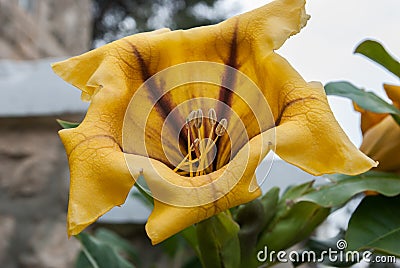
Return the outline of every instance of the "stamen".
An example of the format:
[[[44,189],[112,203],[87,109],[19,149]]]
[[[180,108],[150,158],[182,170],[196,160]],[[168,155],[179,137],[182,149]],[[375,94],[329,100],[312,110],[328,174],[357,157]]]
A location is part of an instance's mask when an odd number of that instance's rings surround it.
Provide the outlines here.
[[[189,162],[189,169],[190,177],[192,177],[193,176],[192,171],[192,162],[191,164],[192,156],[191,150],[190,133],[190,124],[191,120],[189,120],[189,124],[187,136],[188,145],[186,146],[188,147],[187,150],[190,164]],[[193,114],[192,112],[190,115],[189,113],[189,117]]]
[[[202,125],[203,119],[203,113],[201,109],[196,110],[198,111],[193,111],[195,112],[194,125],[197,129],[200,129]]]
[[[214,126],[216,124],[217,118],[215,109],[211,108],[210,110],[209,108],[208,115],[208,119],[211,126]]]
[[[194,150],[195,153],[197,158],[200,158],[201,153],[199,147],[200,140],[197,138],[196,138],[193,143],[193,148],[192,152]]]
[[[210,123],[211,127],[209,133],[207,142],[205,146],[205,148],[203,148],[203,157],[200,158],[199,167],[201,169],[206,168],[210,165],[208,163],[209,161],[208,151],[209,152],[211,148],[210,144],[214,141],[212,141],[212,138],[214,130],[215,125],[217,121],[217,118],[215,109],[211,108],[208,112],[208,122]],[[203,170],[201,170],[200,175],[204,174],[206,172]]]
[[[216,135],[219,136],[223,136],[225,134],[227,126],[227,122],[228,123],[226,118],[225,118],[221,119],[221,120],[217,126],[215,130]]]
[[[193,111],[189,113],[188,117],[186,119],[186,123],[190,126],[194,123],[193,120],[196,116],[196,112],[194,109]]]
[[[188,152],[188,153],[184,158],[176,167],[174,170],[174,172],[177,172],[180,168],[186,164],[187,163],[185,163],[192,151],[196,150],[194,149],[196,145],[195,145],[197,138],[194,142],[194,144],[192,144],[190,148],[190,152]],[[193,162],[192,160],[191,162]]]
[[[193,143],[191,149],[191,151],[195,151],[196,149],[197,147],[198,149],[199,142],[200,142],[198,138],[196,138]]]
[[[201,109],[197,109],[196,112],[194,121],[194,125],[197,130],[197,135],[199,140],[201,141],[204,139],[203,134],[204,134],[201,129],[203,122],[203,113]],[[202,151],[203,153],[205,149],[204,147],[204,143],[200,143],[200,153],[198,157],[199,158],[201,158]],[[199,170],[202,169],[202,163],[200,160],[200,162],[197,169],[196,175],[200,175],[200,174]]]
[[[212,172],[212,167],[210,165],[213,161],[208,154],[216,143],[219,137],[223,136],[226,132],[228,123],[226,118],[221,119],[219,123],[217,120],[217,116],[215,111],[212,107],[208,112],[207,122],[209,122],[210,129],[209,130],[208,137],[204,137],[205,127],[203,129],[203,111],[200,109],[191,111],[187,118],[185,126],[187,131],[187,154],[173,171],[183,175],[189,175],[190,177],[202,175]],[[196,157],[194,160],[191,153],[195,151]],[[185,171],[183,167],[187,167],[188,165],[190,169]],[[205,138],[207,138],[207,142],[205,142]]]

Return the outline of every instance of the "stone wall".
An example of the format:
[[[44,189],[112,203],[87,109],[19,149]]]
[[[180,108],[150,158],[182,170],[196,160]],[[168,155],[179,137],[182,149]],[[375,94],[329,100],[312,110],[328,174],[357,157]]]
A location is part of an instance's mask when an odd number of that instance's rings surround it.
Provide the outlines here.
[[[37,268],[53,267],[57,268],[72,267],[79,248],[78,242],[74,239],[68,239],[66,232],[66,217],[68,194],[69,174],[67,161],[64,149],[57,134],[59,127],[54,117],[21,118],[0,118],[0,261],[1,267],[11,268],[22,267]],[[80,116],[67,117],[79,120]]]
[[[0,114],[0,267],[9,268],[41,268],[52,267],[56,268],[73,267],[77,253],[80,249],[79,243],[73,238],[68,239],[66,232],[66,217],[69,182],[69,171],[64,149],[57,134],[59,127],[53,116],[21,117],[6,118]],[[91,0],[0,0],[0,59],[26,60],[75,55],[85,52],[90,48],[92,23],[91,22]],[[22,112],[17,114],[25,115],[29,110],[25,106],[41,105],[28,95],[30,91],[44,92],[41,85],[36,89],[33,82],[17,96],[13,95],[16,91],[14,80],[2,77],[4,83],[11,81],[9,86],[2,88],[5,100],[9,100]],[[82,116],[62,116],[63,119],[80,120]],[[45,77],[44,80],[51,82],[51,77]],[[9,115],[11,111],[2,111]],[[24,69],[16,71],[23,73]],[[53,94],[48,94],[49,99]]]
[[[64,115],[59,117],[47,116],[38,117],[0,118],[0,268],[62,268],[73,267],[80,249],[80,243],[74,238],[68,239],[66,231],[66,219],[69,185],[69,170],[64,148],[56,132],[61,128],[56,122],[56,117],[71,121],[82,121],[83,115]],[[141,267],[181,267],[181,261],[193,255],[192,250],[185,251],[184,255],[172,258],[163,252],[164,245],[153,246],[145,233],[144,224],[127,223],[123,224],[102,223],[90,225],[89,231],[95,230],[100,227],[109,229],[119,234],[132,243],[141,259]]]
[[[64,0],[60,1],[48,0],[0,0],[0,19],[1,23],[0,32],[0,59],[16,59],[21,60],[36,59],[47,57],[75,55],[86,51],[90,47],[92,26],[91,0]]]

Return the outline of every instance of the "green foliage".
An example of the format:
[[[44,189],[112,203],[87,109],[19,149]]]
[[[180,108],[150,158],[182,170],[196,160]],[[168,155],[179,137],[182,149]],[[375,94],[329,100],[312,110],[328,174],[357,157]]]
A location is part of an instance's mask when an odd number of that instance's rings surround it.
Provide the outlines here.
[[[395,75],[400,78],[400,63],[392,57],[380,43],[376,41],[370,40],[366,40],[359,44],[355,50],[355,52],[363,55],[367,57],[373,61],[379,64]]]
[[[367,92],[363,90],[358,88],[352,84],[343,80],[338,82],[331,82],[325,85],[325,90],[327,95],[335,95],[348,98],[355,102],[362,108],[369,111],[376,113],[387,113],[391,114],[394,119],[400,124],[400,110],[385,101],[372,92]]]
[[[315,191],[313,187],[313,181],[292,187],[284,193],[277,206],[277,211],[269,225],[261,232],[257,245],[257,250],[262,250],[266,245],[269,251],[275,250],[276,251],[286,249],[305,239],[314,231],[316,227],[326,219],[330,212],[330,208],[324,208],[312,202],[295,202],[295,200],[305,194]]]
[[[101,241],[110,245],[117,250],[117,252],[121,253],[134,263],[139,265],[140,264],[140,260],[139,255],[136,249],[127,241],[123,239],[115,233],[111,231],[104,228],[99,228],[101,229],[96,230],[95,235],[96,238]]]
[[[392,196],[400,194],[400,176],[390,173],[377,172],[373,171],[371,171],[358,175],[352,176],[337,174],[328,176],[332,183],[321,187],[315,191],[306,194],[298,198],[297,201],[309,201],[324,207],[338,207],[343,205],[353,197],[358,194],[368,190],[370,191],[374,191],[387,196]]]
[[[186,29],[198,26],[213,24],[224,19],[226,15],[223,11],[218,10],[214,7],[216,0],[155,0],[151,1],[141,0],[120,0],[116,1],[102,0],[94,0],[93,17],[93,42],[102,41],[107,43],[122,37],[135,33],[148,31],[163,27],[168,27],[172,29]],[[194,8],[200,6],[207,11],[212,10],[213,16],[209,16],[202,14],[197,14]]]
[[[136,198],[139,200],[146,206],[150,209],[153,209],[154,205],[154,201],[150,191],[147,185],[143,176],[141,174],[137,179],[135,185],[134,185],[138,191],[139,192],[134,192],[130,195],[134,198]]]
[[[353,214],[350,220],[347,232],[345,237],[348,243],[348,250],[371,250],[371,249],[384,254],[394,255],[400,258],[400,219],[399,215],[400,199],[400,195],[394,197],[376,196],[369,196],[364,199]]]
[[[323,222],[330,213],[330,209],[324,208],[310,202],[300,202],[295,204],[285,213],[280,214],[275,220],[272,225],[263,231],[258,242],[257,249],[260,250],[266,245],[270,251],[274,250],[275,251],[286,249],[305,239],[314,231],[317,226]]]
[[[211,267],[216,268],[229,267],[231,268],[240,267],[240,245],[238,236],[239,228],[238,224],[233,220],[231,216],[226,213],[230,212],[222,212],[197,224],[196,228],[198,243],[201,254],[200,259],[203,267]]]
[[[335,261],[334,258],[330,258],[326,253],[333,249],[337,249],[337,241],[344,239],[344,232],[338,232],[340,233],[336,236],[325,240],[321,240],[313,237],[308,240],[305,245],[305,250],[315,252],[318,260],[322,258],[322,264],[324,265],[336,267],[349,267],[357,262],[354,260],[343,258],[341,261],[338,257]],[[301,262],[295,264],[295,266],[301,265],[303,263]],[[338,250],[336,251],[341,252],[344,254],[344,250]]]
[[[76,263],[76,268],[85,268],[89,267],[98,268],[107,268],[111,267],[120,268],[131,268],[136,267],[125,259],[119,253],[122,248],[126,249],[127,245],[122,240],[122,239],[114,235],[110,235],[110,233],[106,233],[103,231],[99,238],[90,235],[86,233],[82,233],[76,236],[81,243],[83,254],[80,254]],[[131,254],[135,250],[130,249]],[[102,240],[101,238],[106,239]]]
[[[265,225],[266,216],[263,205],[259,199],[256,199],[251,202],[247,204],[240,207],[237,214],[236,220],[240,226],[240,229],[238,233],[240,244],[241,263],[241,267],[252,267],[250,263],[256,262],[256,258],[253,257],[256,256],[256,252],[255,247],[257,242],[257,238],[259,234],[262,230]]]
[[[200,249],[199,249],[197,236],[196,229],[194,225],[192,225],[180,232],[180,234],[191,247],[196,253],[198,257],[199,255],[200,257]]]
[[[66,121],[59,119],[56,120],[59,125],[64,129],[75,128],[79,126],[80,124],[81,123],[73,122]]]
[[[400,115],[400,110],[394,106],[388,103],[372,92],[367,92],[359,88],[348,82],[344,81],[337,82],[330,82],[325,85],[325,90],[327,95],[334,95],[348,98],[358,104],[363,109],[371,111],[375,113],[388,113],[398,115]]]
[[[262,229],[265,229],[271,221],[275,215],[278,209],[279,195],[280,189],[277,187],[273,187],[261,198],[261,202],[263,206],[264,212],[264,216],[262,222]]]
[[[345,237],[348,243],[348,250],[373,250],[378,253],[391,255],[400,256],[400,249],[399,245],[400,237],[400,217],[398,217],[398,209],[400,206],[400,176],[395,174],[371,171],[355,176],[350,176],[337,174],[329,176],[331,183],[322,187],[315,192],[311,192],[297,199],[297,201],[309,201],[324,207],[338,207],[344,205],[349,200],[356,195],[366,191],[372,191],[382,195],[365,197],[351,217]],[[389,113],[400,125],[400,110],[380,98],[372,92],[366,92],[360,89],[348,82],[342,81],[329,83],[325,86],[325,90],[328,95],[335,95],[349,98],[356,103],[362,108],[369,111],[377,113]],[[371,40],[366,40],[356,47],[355,52],[363,55],[382,66],[395,75],[400,78],[400,63],[389,54],[386,50],[379,42]]]

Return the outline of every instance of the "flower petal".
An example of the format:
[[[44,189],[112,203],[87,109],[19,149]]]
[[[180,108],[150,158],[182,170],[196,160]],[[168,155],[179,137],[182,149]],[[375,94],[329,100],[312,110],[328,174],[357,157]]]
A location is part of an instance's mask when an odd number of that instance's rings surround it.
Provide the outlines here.
[[[66,60],[52,64],[52,70],[64,80],[82,90],[82,100],[86,101],[90,101],[92,97],[98,90],[100,85],[104,85],[104,83],[112,84],[116,79],[120,79],[122,77],[115,77],[115,74],[119,72],[120,65],[113,63],[111,59],[115,59],[113,54],[118,50],[119,42],[121,41],[117,41],[78,56],[70,58]],[[165,28],[154,31],[135,35],[131,38],[137,43],[146,43],[146,38],[170,31],[169,29]],[[123,79],[126,80],[128,76]]]
[[[156,244],[191,225],[232,207],[248,202],[258,197],[261,193],[255,179],[255,169],[270,150],[274,135],[274,129],[270,129],[255,137],[247,143],[227,165],[212,173],[205,175],[192,178],[182,177],[174,173],[160,162],[142,157],[129,155],[126,160],[134,162],[138,169],[132,173],[142,172],[154,197],[155,205],[146,225],[146,230],[148,235],[151,239],[153,244]],[[158,199],[165,200],[169,202],[163,202]]]
[[[364,134],[362,143],[359,149],[362,151],[373,159],[379,161],[379,166],[375,169],[379,170],[391,172],[400,172],[400,159],[399,155],[400,147],[400,127],[391,116],[387,116],[383,121],[371,128]]]
[[[265,59],[265,69],[269,76],[270,82],[269,88],[273,88],[279,95],[277,105],[271,109],[278,111],[276,122],[276,151],[279,156],[288,162],[293,164],[312,174],[317,175],[332,173],[357,174],[364,172],[375,166],[375,162],[363,154],[352,144],[335,119],[329,107],[323,87],[320,83],[306,83],[285,59],[274,53]]]
[[[70,181],[70,191],[67,222],[69,235],[76,235],[102,215],[115,206],[120,205],[124,202],[128,193],[133,185],[134,181],[126,165],[123,153],[122,153],[118,144],[113,137],[105,135],[98,135],[88,136],[81,134],[89,132],[82,129],[80,125],[77,129],[65,129],[60,131],[59,134],[64,144],[69,160],[71,178]]]
[[[126,108],[132,96],[142,83],[154,74],[172,65],[185,62],[199,60],[223,63],[233,67],[238,67],[246,61],[251,52],[250,44],[257,43],[259,48],[265,51],[276,49],[290,36],[298,32],[308,18],[304,11],[304,0],[281,0],[240,16],[235,17],[215,26],[203,27],[185,31],[170,32],[163,30],[135,35],[112,43],[84,54],[53,65],[53,70],[65,80],[82,90],[82,100],[92,101],[85,118],[78,128],[71,130],[64,130],[59,133],[68,153],[71,172],[71,189],[69,215],[69,234],[76,234],[112,207],[122,203],[133,181],[128,175],[122,161],[122,126]],[[153,131],[155,139],[150,138],[147,144],[150,156],[165,161],[160,153],[159,138],[157,131]],[[154,113],[153,119],[149,120],[153,124],[149,128],[158,129],[160,114]],[[137,126],[132,133],[144,130]],[[97,198],[99,202],[92,202],[91,198]],[[128,153],[142,154],[133,150]],[[248,199],[254,198],[250,194]]]
[[[395,106],[400,109],[400,86],[387,84],[385,84],[383,85],[387,95],[392,101],[394,106]]]
[[[146,229],[153,243],[157,243],[188,226],[221,211],[254,199],[260,194],[254,179],[255,169],[271,147],[276,129],[277,135],[277,153],[286,160],[314,174],[338,172],[353,174],[366,170],[376,164],[357,150],[350,142],[334,119],[320,85],[307,84],[282,58],[273,52],[290,36],[299,32],[309,18],[304,11],[305,0],[279,0],[253,11],[232,18],[217,25],[197,28],[185,31],[172,31],[164,30],[130,36],[69,60],[53,65],[53,70],[64,79],[82,90],[82,99],[91,101],[86,117],[78,128],[60,131],[60,135],[68,154],[71,172],[71,190],[68,220],[70,234],[76,234],[111,208],[123,202],[135,178],[142,172],[155,198],[155,208],[149,219]],[[227,165],[229,141],[224,136],[218,141],[222,156],[218,160],[218,170],[210,174],[191,178],[179,176],[172,171],[162,146],[160,126],[177,105],[187,100],[203,96],[216,99],[233,109],[244,122],[250,142],[237,142],[234,157]],[[141,106],[152,105],[156,96],[163,92],[163,87],[173,80],[173,75],[163,82],[147,88],[137,113],[127,115],[134,124],[127,129],[123,128],[127,107],[142,84],[155,74],[172,66],[192,61],[208,61],[227,65],[220,81],[230,83],[236,93],[245,90],[229,70],[233,68],[240,70],[255,82],[271,106],[274,120],[269,117],[262,121],[264,125],[257,127],[244,101],[220,87],[213,91],[209,88],[172,92],[167,96],[156,100],[157,104],[143,123],[137,119],[144,115]],[[167,136],[175,137],[180,130],[174,124],[167,126]],[[238,121],[232,120],[229,128],[235,129]],[[180,114],[176,121],[184,121],[186,114]],[[127,146],[123,142],[127,137],[132,142]],[[145,132],[145,138],[135,142]],[[259,105],[254,113],[264,108]],[[145,148],[136,145],[145,142]],[[319,162],[322,158],[330,161]],[[175,149],[183,149],[177,144]],[[124,163],[124,155],[129,165]],[[162,201],[156,199],[161,195]],[[237,141],[239,135],[233,137]]]
[[[382,121],[388,114],[382,114],[376,113],[366,110],[363,109],[353,102],[354,109],[358,112],[362,113],[361,114],[361,130],[363,135],[368,130]]]

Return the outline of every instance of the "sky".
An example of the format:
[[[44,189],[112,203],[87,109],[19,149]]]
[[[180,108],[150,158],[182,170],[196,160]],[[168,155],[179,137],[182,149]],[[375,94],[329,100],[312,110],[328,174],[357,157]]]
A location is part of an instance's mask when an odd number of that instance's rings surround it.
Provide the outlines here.
[[[331,81],[347,80],[357,86],[373,92],[387,99],[382,87],[382,83],[400,84],[399,79],[361,55],[352,54],[355,48],[362,40],[371,39],[379,41],[385,46],[388,51],[398,59],[400,58],[400,32],[398,28],[400,24],[400,0],[308,0],[306,4],[306,11],[311,17],[306,26],[300,33],[290,38],[277,52],[286,58],[299,73],[308,81],[319,81],[325,84]],[[336,118],[351,140],[357,145],[361,144],[361,133],[359,129],[359,116],[353,109],[351,102],[347,99],[336,97],[329,97],[329,102]],[[242,6],[240,12],[258,7],[272,1],[252,0],[245,1],[233,0]],[[232,0],[227,0],[226,3],[232,6]]]

